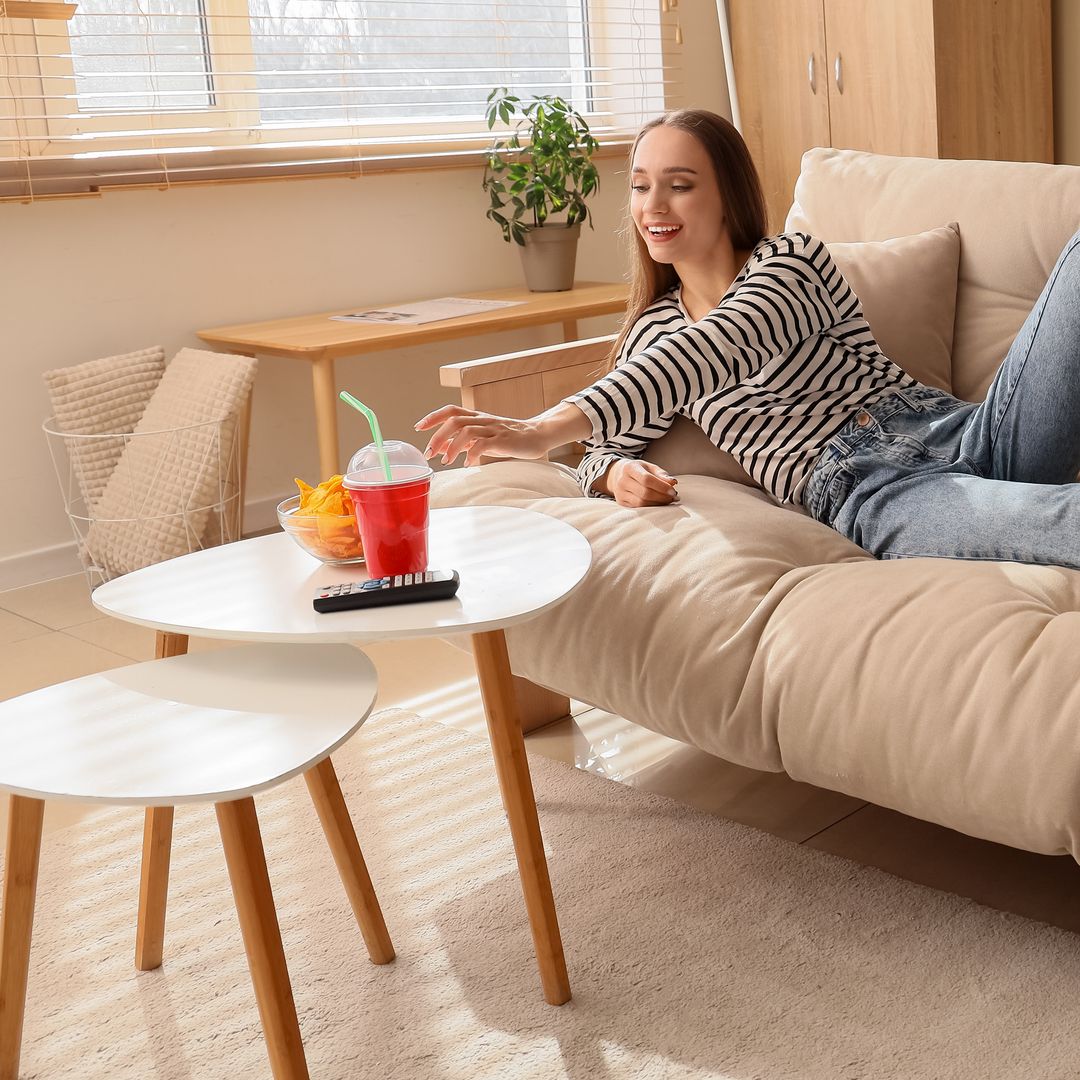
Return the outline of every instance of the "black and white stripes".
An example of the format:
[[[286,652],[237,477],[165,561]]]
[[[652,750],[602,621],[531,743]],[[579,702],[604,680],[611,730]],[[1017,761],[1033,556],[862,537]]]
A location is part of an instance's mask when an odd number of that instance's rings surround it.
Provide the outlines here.
[[[804,233],[789,233],[761,240],[717,307],[699,321],[691,322],[674,290],[648,307],[624,342],[617,368],[596,383],[568,399],[584,411],[594,428],[577,473],[585,493],[617,458],[640,457],[650,442],[664,433],[680,413],[695,421],[716,445],[732,454],[755,480],[781,502],[798,502],[803,486],[826,441],[855,411],[894,389],[917,383],[882,354],[864,318],[859,301],[838,271],[824,243]]]

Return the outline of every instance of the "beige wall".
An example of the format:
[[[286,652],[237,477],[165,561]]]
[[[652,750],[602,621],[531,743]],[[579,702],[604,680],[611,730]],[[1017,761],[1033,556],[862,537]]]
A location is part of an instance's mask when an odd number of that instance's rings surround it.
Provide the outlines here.
[[[0,352],[6,391],[0,404],[0,452],[8,469],[8,509],[0,535],[0,589],[79,569],[40,424],[49,409],[40,373],[52,368],[161,343],[169,356],[182,346],[198,346],[195,329],[335,308],[425,298],[523,282],[518,255],[483,216],[486,203],[477,169],[369,176],[358,180],[315,180],[107,194],[99,199],[0,205]],[[263,357],[256,384],[248,489],[248,527],[267,527],[275,501],[294,491],[293,476],[318,479],[309,370],[295,362]],[[421,414],[454,398],[438,384],[439,364],[541,345],[559,339],[553,327],[341,361],[338,382],[376,407],[386,436],[410,437],[423,446],[411,423]],[[683,0],[685,100],[722,112],[727,104],[716,11],[711,0]],[[621,218],[625,180],[621,159],[601,162],[601,189],[592,203],[596,231],[584,230],[578,260],[578,279],[617,280],[624,270],[615,230]],[[341,406],[342,442],[347,449],[370,441],[358,416]],[[589,336],[612,331],[614,319],[583,321],[580,331]]]

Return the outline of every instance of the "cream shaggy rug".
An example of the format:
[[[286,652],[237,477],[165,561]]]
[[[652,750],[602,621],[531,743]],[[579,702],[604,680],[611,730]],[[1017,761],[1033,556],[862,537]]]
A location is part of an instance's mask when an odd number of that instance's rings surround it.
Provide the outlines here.
[[[492,1080],[496,1078],[810,1080],[1075,1077],[1080,1066],[1080,1034],[1074,1011],[1080,995],[1080,937],[928,889],[546,760],[531,761],[574,994],[571,1004],[555,1009],[542,1001],[515,865],[485,741],[395,710],[372,718],[335,760],[399,957],[388,967],[369,964],[302,781],[296,780],[257,801],[311,1073],[322,1080]],[[23,1055],[23,1076],[93,1080],[252,1080],[270,1075],[211,807],[178,809],[165,964],[158,972],[135,973],[132,962],[142,812],[114,808],[45,838]]]

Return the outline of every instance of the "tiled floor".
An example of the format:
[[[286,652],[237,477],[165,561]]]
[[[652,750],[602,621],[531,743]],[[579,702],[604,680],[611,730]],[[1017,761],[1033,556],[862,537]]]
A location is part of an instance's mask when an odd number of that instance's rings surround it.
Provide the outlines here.
[[[528,752],[560,760],[616,781],[656,792],[785,838],[888,870],[908,879],[968,896],[987,904],[1080,931],[1080,869],[1070,857],[1040,856],[978,840],[776,774],[762,773],[730,764],[585,705],[575,705],[574,714],[527,737]],[[153,657],[154,632],[103,617],[91,605],[84,577],[75,576],[0,593],[0,699],[60,681]],[[380,672],[379,708],[394,706],[412,709],[427,718],[483,734],[485,725],[470,656],[446,642],[424,639],[380,644],[365,649]],[[46,830],[61,827],[88,812],[79,806],[50,803],[46,813]],[[191,649],[230,647],[225,643],[192,640]],[[5,805],[0,810],[0,825],[7,818]]]

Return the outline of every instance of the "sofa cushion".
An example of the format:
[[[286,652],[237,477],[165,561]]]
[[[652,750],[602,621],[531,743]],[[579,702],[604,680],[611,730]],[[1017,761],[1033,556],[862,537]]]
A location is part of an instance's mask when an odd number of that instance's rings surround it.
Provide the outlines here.
[[[929,229],[951,221],[958,221],[962,243],[957,290],[955,331],[952,355],[952,392],[967,401],[981,400],[1016,334],[1046,282],[1062,248],[1080,224],[1080,167],[1038,163],[893,157],[857,151],[816,148],[805,152],[786,229],[806,229],[827,243],[878,240]]]
[[[608,500],[584,499],[569,468],[554,463],[505,461],[476,468],[441,471],[434,479],[432,505],[498,504],[519,506],[555,516],[578,528],[593,545],[594,563],[585,581],[567,601],[539,618],[506,630],[513,670],[532,680],[739,763],[766,770],[782,770],[774,716],[762,720],[759,704],[764,691],[758,658],[759,639],[794,580],[806,565],[870,559],[860,548],[809,517],[777,504],[760,490],[691,475],[681,481],[679,504],[630,510]]]
[[[784,768],[793,778],[835,790],[976,836],[1036,852],[1080,854],[1080,693],[1075,671],[1080,619],[1080,573],[1057,567],[941,559],[905,559],[816,567],[789,590],[760,640],[763,723],[775,723]]]
[[[865,316],[884,353],[912,376],[926,383],[949,391],[960,235],[955,224],[878,242],[827,244],[840,272],[860,299]],[[715,447],[700,428],[687,418],[678,417],[669,432],[653,442],[642,456],[674,475],[705,475],[750,486],[759,486],[730,454]]]

